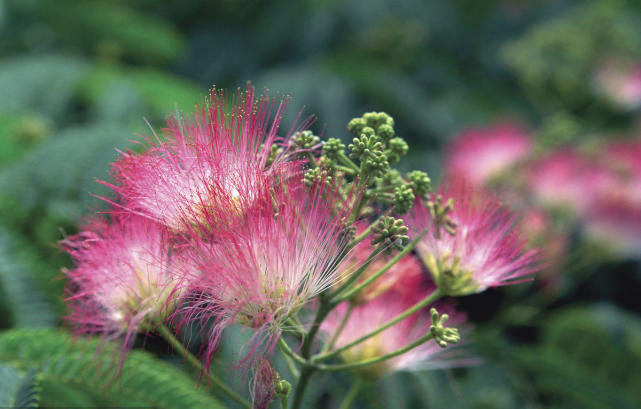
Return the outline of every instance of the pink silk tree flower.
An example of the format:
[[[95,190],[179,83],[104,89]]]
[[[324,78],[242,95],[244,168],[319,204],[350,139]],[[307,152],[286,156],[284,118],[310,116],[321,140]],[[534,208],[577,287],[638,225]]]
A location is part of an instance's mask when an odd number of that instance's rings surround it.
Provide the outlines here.
[[[329,339],[340,329],[333,346],[337,348],[343,347],[377,329],[417,303],[428,293],[425,285],[418,286],[408,283],[407,291],[401,294],[392,289],[358,305],[353,305],[350,312],[349,301],[345,301],[335,308],[321,324],[321,330]],[[428,307],[421,311],[415,313],[377,335],[342,352],[341,356],[347,363],[354,363],[388,354],[405,347],[430,333],[431,320]],[[434,340],[429,340],[423,344],[399,356],[360,369],[360,375],[371,378],[378,378],[391,372],[405,370],[437,369],[469,365],[474,362],[465,358],[460,348],[454,347],[443,348]],[[450,315],[447,326],[457,326],[464,323],[465,317],[454,312],[451,306],[441,303],[437,309]],[[345,316],[349,313],[341,330]]]
[[[612,142],[606,146],[600,159],[600,165],[608,169],[612,175],[610,183],[601,186],[591,207],[587,210],[585,218],[585,228],[589,237],[608,244],[608,248],[618,254],[638,258],[641,253],[641,140]]]
[[[465,179],[475,186],[485,186],[494,178],[518,163],[531,153],[533,145],[532,141],[528,133],[518,125],[508,122],[501,122],[488,127],[468,129],[457,135],[447,150],[447,154],[445,168],[448,175]]]
[[[641,63],[626,63],[622,61],[610,60],[604,63],[595,77],[596,89],[602,94],[614,103],[624,109],[637,109],[641,104]]]
[[[276,173],[281,177],[287,176],[287,170],[297,168],[290,158],[288,138],[280,138],[277,134],[286,106],[286,100],[282,99],[277,103],[265,96],[256,97],[253,88],[248,85],[246,92],[238,92],[234,100],[228,101],[224,92],[214,89],[204,107],[197,108],[192,117],[171,118],[167,122],[168,126],[162,137],[147,138],[148,149],[145,153],[122,152],[119,160],[112,165],[113,184],[105,183],[124,199],[122,207],[165,225],[175,231],[181,231],[187,226],[201,223],[208,213],[223,208],[242,214],[252,206],[257,191],[270,188],[269,177]],[[280,182],[272,179],[271,184]]]
[[[596,192],[604,185],[610,183],[611,175],[601,167],[597,166],[578,152],[570,149],[562,149],[548,154],[530,163],[525,172],[525,177],[527,188],[537,204],[550,208],[563,211],[577,217],[582,216],[592,205]]]
[[[490,287],[519,283],[538,269],[539,251],[534,249],[526,250],[527,241],[522,237],[517,225],[517,218],[508,210],[487,193],[473,188],[463,182],[455,180],[441,188],[439,194],[446,200],[453,199],[453,210],[447,214],[457,225],[454,235],[444,232],[437,234],[435,223],[425,205],[418,200],[410,213],[406,222],[415,236],[427,228],[431,229],[417,245],[416,250],[431,273],[439,289],[444,295],[459,296],[481,292]]]
[[[154,320],[163,319],[172,311],[180,294],[186,270],[185,261],[171,255],[166,230],[161,226],[145,218],[133,215],[112,215],[110,222],[104,219],[93,219],[84,226],[82,232],[63,241],[61,246],[73,257],[75,268],[62,270],[68,279],[67,289],[70,295],[67,299],[70,309],[69,319],[77,333],[101,333],[107,338],[116,338],[124,335],[124,350],[132,344],[136,331],[145,331],[154,326]]]
[[[319,294],[333,285],[341,277],[336,268],[347,249],[349,238],[345,223],[352,210],[350,206],[342,205],[343,197],[332,187],[315,186],[308,191],[301,178],[298,182],[292,181],[281,189],[265,193],[259,200],[262,205],[260,211],[249,213],[231,230],[219,233],[213,241],[201,235],[193,237],[193,258],[200,274],[193,279],[192,295],[181,308],[186,323],[196,320],[213,321],[205,356],[207,365],[222,332],[230,324],[239,324],[256,330],[248,344],[250,348],[244,361],[251,362],[273,347],[290,316]],[[267,348],[257,352],[258,347]]]

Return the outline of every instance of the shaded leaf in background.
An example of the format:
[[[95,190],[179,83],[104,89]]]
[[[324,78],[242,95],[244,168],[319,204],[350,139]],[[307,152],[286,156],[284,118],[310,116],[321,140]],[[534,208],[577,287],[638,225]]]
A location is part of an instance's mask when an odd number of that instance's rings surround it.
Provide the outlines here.
[[[69,335],[61,331],[51,330],[12,330],[0,334],[0,362],[13,364],[19,369],[26,367],[35,367],[43,387],[41,395],[42,406],[55,406],[70,407],[82,405],[89,406],[147,406],[159,408],[221,408],[226,407],[207,392],[207,388],[204,384],[198,389],[198,379],[189,376],[167,363],[161,361],[146,352],[134,351],[129,354],[122,367],[122,377],[119,377],[119,362],[120,346],[103,341],[81,338],[73,340]]]
[[[9,365],[4,364],[0,364],[0,407],[7,408],[18,408],[22,409],[39,407],[40,393],[40,389],[36,372],[32,367],[23,373]]]
[[[88,65],[83,59],[71,56],[55,55],[19,56],[4,60],[0,66],[0,112],[12,113],[37,112],[58,123],[61,122],[68,104],[74,93],[74,85],[87,69]]]
[[[20,242],[6,230],[0,228],[0,304],[9,310],[10,322],[14,327],[49,327],[54,325],[57,319],[50,302],[43,293],[43,286],[38,282],[39,276],[33,272],[37,268],[34,264],[33,250],[29,251],[25,244]],[[56,296],[51,291],[46,296]],[[62,293],[57,295],[62,299]]]

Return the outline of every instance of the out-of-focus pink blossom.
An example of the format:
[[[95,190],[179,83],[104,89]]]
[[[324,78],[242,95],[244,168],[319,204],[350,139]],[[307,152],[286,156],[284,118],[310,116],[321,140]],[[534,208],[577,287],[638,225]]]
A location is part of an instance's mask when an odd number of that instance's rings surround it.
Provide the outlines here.
[[[637,63],[632,65],[623,63],[616,61],[608,61],[601,68],[596,77],[597,85],[597,89],[612,101],[626,109],[633,109],[641,105],[641,63]]]
[[[350,236],[345,233],[345,222],[352,208],[342,204],[343,199],[333,186],[316,186],[308,190],[302,182],[292,181],[280,190],[266,192],[259,200],[261,204],[260,211],[249,213],[232,229],[215,235],[214,241],[202,236],[194,236],[193,257],[200,273],[194,280],[193,292],[199,296],[187,301],[183,310],[188,320],[201,319],[214,320],[206,353],[206,359],[212,354],[223,329],[234,322],[257,330],[249,344],[251,348],[246,357],[256,358],[261,354],[253,354],[258,346],[271,348],[285,326],[285,321],[319,293],[335,284],[343,276],[335,269],[346,248]]]
[[[423,285],[416,285],[410,275],[411,282],[407,283],[406,289],[403,294],[391,289],[363,303],[353,306],[347,320],[335,341],[334,347],[338,348],[342,347],[382,326],[417,303],[433,290]],[[346,362],[358,362],[379,356],[389,354],[414,342],[430,332],[431,320],[427,308],[404,319],[397,324],[343,352],[341,356]],[[362,369],[362,376],[377,377],[393,371],[419,369],[433,369],[469,365],[472,360],[463,358],[459,349],[450,347],[445,349],[440,347],[435,341],[431,340],[399,356]],[[321,325],[321,330],[330,338],[338,330],[349,308],[349,302],[345,301],[332,311]],[[455,327],[463,323],[466,318],[461,314],[455,313],[451,307],[441,304],[438,308],[440,312],[449,314],[450,318],[446,325]]]
[[[501,122],[486,128],[478,128],[466,130],[459,134],[450,146],[448,150],[445,168],[448,175],[465,179],[475,186],[481,186],[486,184],[494,177],[505,171],[530,154],[533,145],[530,137],[527,132],[520,127],[510,122]]]
[[[287,177],[287,170],[295,168],[295,164],[287,161],[289,143],[282,143],[284,149],[270,156],[273,147],[279,140],[277,134],[287,101],[282,99],[277,103],[264,96],[256,98],[253,87],[248,86],[245,94],[239,91],[234,100],[227,101],[223,91],[212,90],[210,99],[202,108],[198,108],[192,117],[171,118],[162,138],[148,139],[149,149],[141,154],[134,152],[122,152],[119,160],[112,165],[112,174],[115,180],[114,184],[105,183],[121,196],[127,210],[146,216],[175,230],[184,229],[186,225],[198,224],[210,213],[222,208],[233,208],[241,215],[250,208],[258,191],[269,189],[271,184],[280,182],[269,178],[276,172],[281,177]],[[270,116],[276,105],[275,115]]]
[[[182,288],[187,271],[185,261],[178,256],[171,257],[167,235],[162,226],[142,217],[114,215],[109,223],[103,219],[94,219],[82,228],[82,232],[63,241],[63,247],[72,257],[76,265],[73,269],[63,271],[69,279],[68,288],[70,295],[67,299],[71,309],[69,319],[78,333],[100,333],[109,338],[125,335],[125,348],[132,343],[134,333],[154,326],[153,320],[165,317],[174,307]]]
[[[612,143],[605,147],[601,160],[601,165],[611,173],[611,183],[603,184],[595,193],[595,198],[592,205],[586,213],[585,222],[587,234],[595,239],[609,243],[611,249],[627,256],[636,257],[641,256],[641,140],[623,141]]]
[[[462,182],[455,180],[443,187],[438,193],[446,200],[453,199],[455,208],[448,215],[458,225],[455,236],[444,232],[438,236],[433,229],[418,243],[416,250],[430,271],[440,290],[446,295],[459,296],[483,291],[489,287],[518,283],[537,270],[540,257],[538,249],[526,250],[526,242],[516,224],[516,217],[508,210],[487,193],[477,190]],[[414,235],[433,225],[430,213],[423,203],[417,201],[408,218],[408,224]]]
[[[596,192],[611,181],[611,177],[609,173],[574,150],[568,149],[563,149],[550,153],[531,162],[526,170],[526,184],[536,204],[550,208],[563,210],[575,216],[581,216],[592,206]]]

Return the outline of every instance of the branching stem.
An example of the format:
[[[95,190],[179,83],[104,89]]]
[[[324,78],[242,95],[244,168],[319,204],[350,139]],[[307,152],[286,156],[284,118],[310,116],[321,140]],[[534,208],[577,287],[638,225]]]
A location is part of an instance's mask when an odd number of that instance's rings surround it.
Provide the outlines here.
[[[311,362],[314,363],[320,362],[329,358],[333,357],[350,348],[361,343],[370,338],[375,336],[401,321],[406,318],[436,301],[441,295],[438,289],[436,289],[428,296],[383,325],[375,330],[349,343],[342,347],[338,348],[326,353],[319,354],[311,358]]]

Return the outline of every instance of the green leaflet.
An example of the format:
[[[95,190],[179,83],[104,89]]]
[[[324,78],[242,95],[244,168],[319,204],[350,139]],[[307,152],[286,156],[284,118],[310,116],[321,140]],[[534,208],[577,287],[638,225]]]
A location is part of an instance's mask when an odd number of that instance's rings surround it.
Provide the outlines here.
[[[116,146],[123,149],[130,145],[127,141],[132,133],[126,127],[108,124],[96,124],[88,126],[80,126],[65,130],[25,154],[21,160],[10,165],[0,171],[0,257],[0,296],[3,303],[10,308],[12,318],[17,326],[50,326],[55,320],[50,311],[53,305],[59,315],[62,311],[61,304],[64,281],[60,279],[60,266],[69,265],[68,259],[56,247],[56,242],[63,238],[63,233],[72,234],[78,219],[89,209],[94,209],[104,203],[90,194],[107,195],[110,190],[97,183],[96,179],[108,179],[108,164],[117,158]],[[37,294],[44,294],[50,306],[42,301],[43,297]]]
[[[30,368],[24,373],[9,365],[0,364],[0,407],[7,408],[37,408],[40,400],[40,389],[35,369]]]
[[[8,231],[0,227],[0,304],[8,308],[11,324],[16,327],[46,327],[53,326],[56,321],[50,302],[44,296],[34,273],[33,254]]]
[[[57,2],[41,1],[38,5],[38,11],[43,20],[47,22],[58,35],[69,43],[91,50],[105,58],[111,58],[124,56],[148,63],[166,64],[176,59],[180,54],[184,46],[181,33],[176,30],[171,22],[154,17],[147,13],[140,12],[113,2],[95,1],[85,1],[79,2],[66,0]],[[71,20],[75,24],[68,24]]]
[[[0,96],[0,111],[13,114],[30,113],[36,112],[56,122],[60,122],[73,96],[74,86],[88,68],[88,64],[85,59],[61,55],[39,55],[37,56],[21,56],[10,58],[3,57],[3,62],[0,66],[0,88],[3,92]]]
[[[101,114],[104,114],[105,106],[115,93],[128,93],[133,105],[143,103],[146,108],[150,109],[152,114],[159,117],[165,117],[177,107],[180,111],[192,112],[195,103],[202,103],[204,97],[207,93],[206,87],[200,88],[190,81],[163,71],[151,68],[120,68],[105,64],[101,64],[88,71],[79,83],[78,90],[80,96],[91,103],[98,105]],[[143,111],[138,105],[133,111],[138,115]],[[139,118],[132,118],[140,123],[143,121]],[[131,115],[131,111],[122,113]]]
[[[34,367],[38,372],[38,379],[42,380],[43,388],[41,396],[43,406],[52,405],[72,406],[83,405],[124,406],[135,405],[162,408],[224,408],[223,404],[208,393],[206,384],[198,385],[198,380],[187,375],[166,362],[161,361],[143,351],[133,351],[127,357],[120,372],[119,365],[120,349],[119,345],[92,339],[74,339],[66,333],[58,330],[11,330],[0,334],[0,363],[9,363],[18,369]]]

